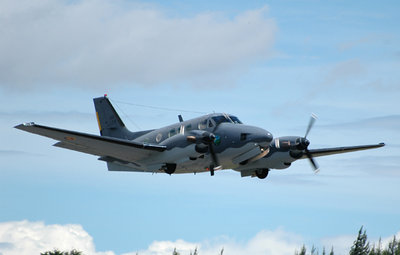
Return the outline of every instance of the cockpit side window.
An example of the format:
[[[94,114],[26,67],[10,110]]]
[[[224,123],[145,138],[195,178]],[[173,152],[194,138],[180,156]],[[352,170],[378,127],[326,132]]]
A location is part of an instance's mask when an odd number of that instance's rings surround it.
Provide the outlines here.
[[[229,118],[234,122],[232,123],[238,124],[242,124],[242,122],[235,116],[230,115]]]
[[[206,129],[207,127],[207,119],[202,121],[198,124],[198,129],[203,130],[201,129]]]

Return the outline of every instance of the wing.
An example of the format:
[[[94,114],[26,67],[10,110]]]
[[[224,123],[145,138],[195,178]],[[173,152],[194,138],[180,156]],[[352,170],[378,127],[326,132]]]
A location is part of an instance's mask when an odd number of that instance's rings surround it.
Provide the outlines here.
[[[309,150],[312,156],[315,157],[325,156],[329,155],[345,153],[356,151],[372,149],[382,147],[386,144],[382,143],[378,143],[380,144],[369,145],[355,146],[339,147],[331,148],[313,149]],[[303,155],[302,158],[307,158],[307,155]]]
[[[133,141],[103,136],[100,136],[73,131],[38,125],[33,123],[25,123],[14,127],[15,128],[32,133],[51,138],[60,141],[54,145],[54,146],[94,155],[104,158],[113,158],[122,161],[134,163],[158,153],[163,152],[166,148],[166,146],[162,146],[149,144],[139,143]]]

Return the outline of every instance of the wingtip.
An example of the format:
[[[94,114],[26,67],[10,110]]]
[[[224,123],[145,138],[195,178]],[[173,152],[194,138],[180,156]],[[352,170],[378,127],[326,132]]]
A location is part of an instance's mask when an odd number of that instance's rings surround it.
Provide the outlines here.
[[[24,122],[24,123],[14,126],[14,128],[19,129],[23,129],[25,127],[33,126],[36,124],[33,122]]]
[[[378,144],[381,146],[379,147],[382,147],[386,145],[384,144],[386,143],[382,142]]]

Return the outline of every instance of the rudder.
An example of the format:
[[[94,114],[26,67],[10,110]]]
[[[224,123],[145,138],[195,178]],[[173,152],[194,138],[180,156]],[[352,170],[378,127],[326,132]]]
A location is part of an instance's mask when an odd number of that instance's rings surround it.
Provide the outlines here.
[[[112,105],[107,96],[96,98],[93,99],[96,112],[96,116],[98,123],[101,136],[106,136],[124,139],[131,139],[132,134],[127,128]]]

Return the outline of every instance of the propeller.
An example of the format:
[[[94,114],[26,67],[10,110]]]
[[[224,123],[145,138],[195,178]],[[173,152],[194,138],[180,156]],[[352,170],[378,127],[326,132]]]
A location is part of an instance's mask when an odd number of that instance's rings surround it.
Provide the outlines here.
[[[304,137],[305,138],[307,137],[317,118],[317,116],[316,115],[312,113],[307,129],[307,130]]]
[[[211,158],[212,161],[209,167],[211,175],[213,176],[215,170],[219,170],[223,168],[222,167],[219,163],[219,161],[214,149],[214,142],[217,138],[218,137],[214,134],[206,131],[200,133],[188,136],[187,135],[187,140],[191,142],[199,142],[204,144],[207,145]]]
[[[306,139],[317,118],[318,117],[314,114],[312,114],[310,120],[304,137],[300,139],[299,147],[304,150],[306,155],[310,162],[313,167],[314,172],[317,173],[319,172],[319,167],[315,160],[314,159],[311,153],[308,149],[308,145],[310,144],[309,140]]]
[[[209,168],[210,168],[210,173],[212,177],[213,175],[215,170],[219,170],[223,168],[222,167],[219,163],[218,159],[214,150],[214,146],[213,146],[212,142],[208,145],[212,161],[212,163]]]

